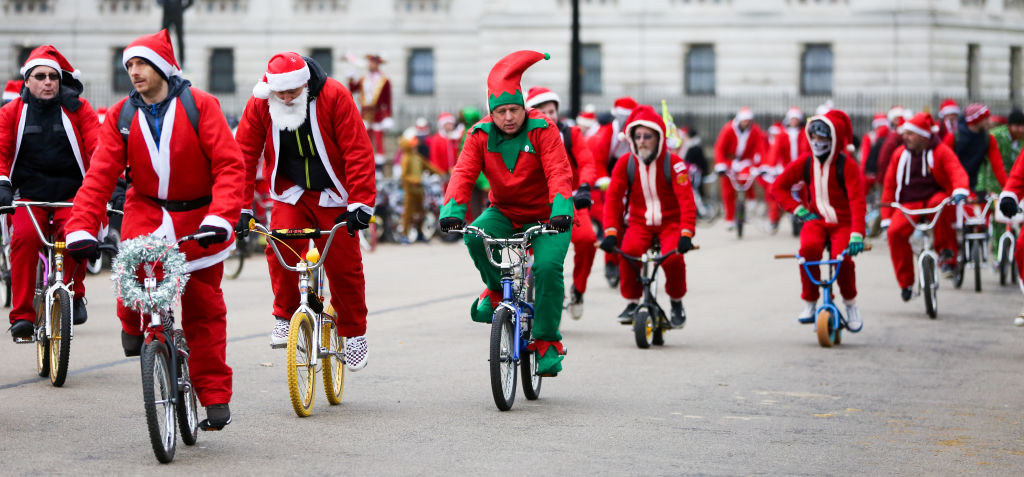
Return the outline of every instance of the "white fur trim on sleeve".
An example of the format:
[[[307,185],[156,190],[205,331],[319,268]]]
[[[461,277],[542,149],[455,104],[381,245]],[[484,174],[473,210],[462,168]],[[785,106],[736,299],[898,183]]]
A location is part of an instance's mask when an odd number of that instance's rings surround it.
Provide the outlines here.
[[[85,231],[80,230],[78,231],[74,231],[66,235],[65,240],[66,243],[72,243],[83,240],[97,240],[95,236]]]
[[[207,215],[203,220],[200,225],[200,227],[207,225],[214,226],[226,230],[230,234],[234,229],[232,225],[225,219],[221,217],[214,215]]]
[[[373,214],[373,208],[370,207],[364,204],[358,203],[348,203],[347,210],[352,211],[359,209],[372,216]]]
[[[1017,195],[1013,192],[1007,190],[1003,190],[1000,194],[999,197],[1000,201],[1004,198],[1008,198],[1006,197],[1012,198],[1015,202],[1019,202],[1019,199]],[[4,178],[0,178],[1,181]]]
[[[960,194],[965,196],[969,196],[971,192],[967,189],[962,188],[958,188],[953,190],[952,195],[956,195]]]

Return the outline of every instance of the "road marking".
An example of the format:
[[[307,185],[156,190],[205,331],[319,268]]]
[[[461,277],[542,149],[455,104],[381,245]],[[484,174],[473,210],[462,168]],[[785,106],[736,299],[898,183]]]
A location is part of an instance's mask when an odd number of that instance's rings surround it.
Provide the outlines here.
[[[368,316],[388,313],[454,300],[472,297],[476,297],[477,293],[462,293],[464,294],[453,295],[426,300],[419,302],[375,310],[367,313]],[[131,362],[137,362],[137,360],[127,358],[94,365],[85,368],[69,371],[67,375],[77,375],[93,371],[112,367],[118,365]],[[0,385],[0,391],[49,379],[44,377],[37,377]],[[230,343],[250,340],[261,337],[265,337],[268,333],[257,333],[244,336],[231,338],[226,341]]]

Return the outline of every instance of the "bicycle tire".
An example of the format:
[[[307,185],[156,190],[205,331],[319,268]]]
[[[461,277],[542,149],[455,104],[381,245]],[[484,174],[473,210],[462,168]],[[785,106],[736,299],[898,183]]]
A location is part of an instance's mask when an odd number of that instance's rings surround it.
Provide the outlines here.
[[[4,250],[0,254],[0,279],[3,282],[0,290],[2,290],[3,296],[1,301],[4,307],[11,307],[12,294],[11,289],[11,281],[7,247],[4,247]]]
[[[37,374],[41,377],[48,377],[50,373],[49,360],[49,339],[37,339],[42,334],[36,329],[34,333],[36,347],[37,367]],[[43,326],[43,321],[37,317],[36,322],[36,327]]]
[[[286,361],[290,400],[295,413],[300,417],[308,417],[311,413],[315,397],[315,358],[313,352],[312,324],[309,316],[301,311],[292,315],[286,351]]]
[[[333,354],[321,359],[324,390],[328,402],[332,405],[337,405],[341,403],[344,388],[345,372],[345,364],[341,358]],[[336,320],[336,314],[330,304],[324,313],[327,318],[322,328],[322,346],[332,353],[344,354],[344,339],[337,335]]]
[[[1009,278],[1011,257],[1013,252],[1008,245],[1009,239],[1000,240],[999,251],[1000,258],[998,266],[1000,279],[1000,286],[1006,286]]]
[[[539,398],[543,377],[537,374],[537,361],[534,357],[532,351],[526,351],[521,355],[519,364],[523,386],[523,393],[527,400],[535,400]],[[527,341],[531,339],[531,331],[524,329],[523,332],[522,340]]]
[[[420,227],[423,237],[426,242],[430,242],[439,232],[439,224],[438,213],[437,211],[428,209],[424,212],[423,221]],[[417,237],[413,237],[409,240],[416,240]]]
[[[966,257],[966,244],[958,244],[958,250],[954,267],[954,274],[952,280],[953,284],[956,289],[960,289],[964,282],[967,258]]]
[[[982,247],[980,241],[974,240],[972,243],[971,248],[972,260],[974,268],[974,275],[975,287],[974,285],[975,292],[980,293],[982,289],[981,273],[982,267]]]
[[[177,351],[178,406],[176,404],[177,419],[183,443],[189,446],[196,445],[199,427],[197,394],[191,383],[187,358],[189,353],[189,349],[182,330],[174,330],[174,346]]]
[[[247,246],[246,241],[241,238],[236,238],[236,250],[231,251],[228,257],[224,262],[224,276],[229,279],[237,279],[243,270],[246,252],[247,251],[242,248]]]
[[[927,256],[922,259],[922,295],[924,296],[925,308],[927,315],[934,320],[937,316],[937,296],[936,289],[935,261],[931,256]]]
[[[657,326],[654,327],[651,338],[651,344],[655,346],[664,346],[664,335],[671,327],[670,323],[663,310],[659,308],[658,319]]]
[[[652,336],[654,327],[653,317],[648,309],[642,306],[634,314],[633,323],[635,342],[638,348],[645,349],[650,348],[650,340]]]
[[[498,409],[502,411],[509,411],[514,404],[517,381],[516,363],[513,358],[514,334],[514,325],[511,312],[507,308],[501,307],[493,314],[489,346],[489,365],[491,386],[493,399]]]
[[[832,347],[834,343],[834,334],[836,331],[834,327],[832,311],[827,308],[823,308],[816,313],[815,329],[818,342],[821,347],[828,348]]]
[[[86,270],[89,275],[95,275],[99,274],[102,270],[103,266],[103,259],[102,254],[98,259],[92,260],[87,261],[86,266]]]
[[[51,336],[49,338],[49,348],[50,380],[52,385],[56,387],[62,386],[66,379],[69,365],[72,321],[71,310],[71,300],[67,291],[63,289],[56,289],[50,309]]]
[[[170,371],[167,359],[167,346],[159,340],[153,340],[144,347],[140,361],[142,378],[143,398],[151,446],[158,461],[162,463],[168,463],[173,460],[176,446],[175,406],[171,399],[171,392]]]
[[[735,220],[736,230],[738,238],[742,239],[743,235],[743,229],[745,218],[745,193],[741,193],[741,197],[737,200]]]

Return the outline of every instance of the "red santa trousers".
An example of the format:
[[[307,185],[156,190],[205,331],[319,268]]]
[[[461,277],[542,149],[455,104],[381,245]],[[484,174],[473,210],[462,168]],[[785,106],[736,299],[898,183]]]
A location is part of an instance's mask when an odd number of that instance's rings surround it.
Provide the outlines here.
[[[637,257],[644,253],[651,245],[656,236],[659,240],[662,255],[677,247],[680,238],[681,226],[677,223],[667,223],[659,227],[631,224],[627,227],[620,247],[626,254]],[[665,291],[671,300],[680,300],[687,292],[685,262],[682,255],[674,254],[663,262],[661,268],[664,272],[665,278]],[[636,271],[628,260],[622,259],[620,263],[620,290],[623,297],[627,299],[638,299],[642,297],[643,289]]]
[[[573,244],[574,252],[573,287],[581,294],[586,293],[587,281],[592,268],[596,253],[596,235],[591,220],[590,209],[585,208],[575,210],[574,225],[572,229],[571,242]]]
[[[365,284],[358,237],[350,237],[346,229],[339,229],[334,238],[325,260],[324,268],[331,297],[330,301],[337,314],[337,333],[345,338],[365,335],[367,310],[365,302]],[[333,227],[335,218],[346,210],[342,207],[323,207],[318,204],[320,192],[306,190],[295,205],[275,201],[271,218],[271,229],[318,227],[326,231]],[[298,274],[283,268],[272,249],[268,247],[266,251],[274,297],[273,314],[278,317],[289,319],[299,305]],[[283,241],[290,247],[304,256],[309,247],[309,239]],[[290,266],[294,266],[298,258],[279,243],[282,256]],[[322,253],[326,242],[326,236],[313,242]]]
[[[803,223],[800,235],[800,247],[799,254],[808,261],[817,261],[821,259],[826,241],[830,241],[832,259],[848,247],[850,235],[850,225],[829,224],[820,219]],[[853,300],[857,295],[855,275],[855,265],[852,259],[848,256],[840,265],[837,281],[842,297],[847,300]],[[804,266],[798,265],[802,288],[801,299],[815,303],[820,296],[820,287],[814,284],[804,271]],[[808,267],[815,280],[820,279],[820,267]]]
[[[379,129],[372,129],[368,132],[370,132],[371,141],[373,145],[375,153],[381,155],[386,155],[385,146],[384,131]]]
[[[721,179],[721,190],[723,206],[725,213],[725,221],[735,221],[737,193],[732,184],[731,180],[727,177],[723,175]],[[761,177],[755,179],[755,183],[761,187],[764,192],[765,201],[769,211],[769,218],[773,223],[779,221],[781,213],[780,209],[770,192],[771,184]],[[746,196],[746,200],[752,200],[756,198],[755,191],[755,187],[751,186],[747,191]]]
[[[12,221],[13,230],[11,240],[11,258],[10,271],[13,278],[11,285],[12,299],[12,310],[9,316],[11,322],[22,319],[34,322],[36,313],[33,307],[33,301],[35,286],[36,268],[39,258],[38,254],[41,250],[42,244],[32,222],[27,208],[19,207],[15,211]],[[32,212],[45,236],[64,241],[64,225],[70,214],[71,208],[54,208],[32,207]],[[84,281],[86,274],[86,262],[78,262],[65,254],[64,259],[64,283],[74,282],[72,289],[75,298],[85,297]],[[52,224],[48,217],[53,214]]]
[[[1018,276],[1018,279],[1022,279],[1018,283],[1020,284],[1022,292],[1024,292],[1024,269],[1024,244],[1019,236],[1015,244],[1014,257],[1016,264]]]
[[[229,403],[232,396],[232,369],[226,364],[226,308],[221,287],[223,272],[223,262],[212,266],[190,272],[190,277],[181,298],[182,313],[181,326],[190,349],[188,365],[192,383],[202,406]],[[119,300],[117,310],[125,334],[142,335],[142,319],[139,314],[123,306]]]
[[[914,284],[914,254],[909,240],[914,231],[914,227],[899,210],[893,210],[888,231],[888,237],[891,259],[900,288],[908,288]],[[957,247],[955,233],[952,227],[955,214],[955,210],[949,206],[940,211],[940,216],[933,230],[934,248],[938,251],[946,250],[955,251]],[[909,209],[930,208],[936,206],[947,197],[946,192],[938,192],[926,201],[908,202],[902,204]],[[930,220],[930,216],[922,216],[919,220]]]

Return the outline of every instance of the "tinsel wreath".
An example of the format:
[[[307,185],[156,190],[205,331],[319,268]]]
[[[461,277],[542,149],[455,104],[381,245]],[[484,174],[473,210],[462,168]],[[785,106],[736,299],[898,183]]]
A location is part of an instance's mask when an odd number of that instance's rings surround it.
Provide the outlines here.
[[[187,261],[184,254],[179,251],[175,242],[152,235],[145,235],[121,242],[118,253],[112,264],[112,280],[115,285],[115,293],[125,306],[141,313],[151,313],[169,308],[182,293],[189,277],[187,273]],[[162,262],[163,276],[152,291],[146,290],[139,277],[139,266],[143,267],[143,277],[154,277],[154,267]]]

